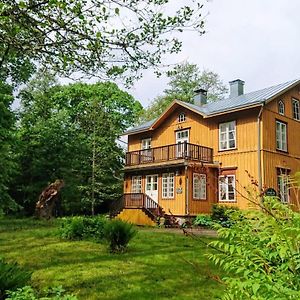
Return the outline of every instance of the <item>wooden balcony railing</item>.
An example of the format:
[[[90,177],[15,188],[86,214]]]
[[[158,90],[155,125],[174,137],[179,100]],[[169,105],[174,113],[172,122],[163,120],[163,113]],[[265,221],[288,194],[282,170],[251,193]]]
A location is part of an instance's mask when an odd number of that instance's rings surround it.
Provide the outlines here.
[[[211,163],[213,162],[213,149],[211,148],[189,143],[181,143],[179,144],[175,144],[152,148],[150,149],[141,150],[129,152],[126,153],[126,160],[125,165],[130,166],[151,163],[163,162],[168,161],[182,159],[194,160],[202,162]]]

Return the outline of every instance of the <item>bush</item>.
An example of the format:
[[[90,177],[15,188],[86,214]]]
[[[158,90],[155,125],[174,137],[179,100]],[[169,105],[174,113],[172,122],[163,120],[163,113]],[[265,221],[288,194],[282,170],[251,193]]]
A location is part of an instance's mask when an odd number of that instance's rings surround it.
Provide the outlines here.
[[[212,247],[220,252],[208,256],[214,263],[232,275],[224,279],[227,289],[224,299],[233,300],[255,299],[260,300],[274,299],[278,300],[293,299],[297,300],[300,299],[300,214],[294,211],[286,205],[281,203],[277,198],[265,197],[263,203],[257,203],[260,209],[244,211],[233,211],[229,214],[234,224],[229,228],[224,228],[219,225],[218,234],[220,239],[211,243]]]
[[[75,216],[77,217],[63,218],[60,231],[60,234],[62,238],[73,240],[79,240],[91,238],[98,240],[103,239],[104,235],[104,226],[108,220],[102,216],[93,217],[89,217]]]
[[[73,295],[67,295],[69,294],[64,295],[65,290],[61,287],[55,288],[51,288],[45,291],[46,296],[41,297],[37,297],[36,293],[32,287],[30,286],[25,286],[25,287],[17,289],[17,291],[9,291],[8,294],[8,298],[6,299],[17,300],[36,300],[40,299],[44,300],[48,300],[52,299],[53,300],[77,300],[77,297]]]
[[[105,224],[104,229],[104,235],[106,240],[108,241],[110,250],[112,252],[123,252],[125,251],[130,240],[135,236],[137,232],[133,225],[129,223],[116,219]]]
[[[232,220],[230,219],[230,215],[232,211],[235,211],[240,210],[236,207],[232,206],[228,206],[216,204],[215,203],[212,207],[212,212],[211,217],[212,221],[213,221],[219,224],[223,227],[227,227],[227,228],[232,226]]]
[[[197,226],[207,227],[210,228],[212,226],[213,222],[211,216],[202,214],[199,215],[198,214],[193,223],[193,224]]]
[[[17,263],[10,263],[6,262],[2,259],[0,259],[0,299],[4,299],[6,294],[7,289],[8,290],[14,290],[20,287],[22,287],[26,285],[31,278],[32,273],[18,266]]]

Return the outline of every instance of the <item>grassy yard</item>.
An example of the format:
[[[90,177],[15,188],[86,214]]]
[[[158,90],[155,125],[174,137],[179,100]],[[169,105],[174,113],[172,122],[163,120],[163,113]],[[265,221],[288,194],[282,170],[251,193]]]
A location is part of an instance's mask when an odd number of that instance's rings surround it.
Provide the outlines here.
[[[14,219],[0,219],[0,256],[12,261],[16,261],[33,271],[32,285],[37,288],[62,285],[67,291],[76,294],[79,299],[128,299],[132,300],[139,299],[218,299],[222,292],[223,286],[213,279],[215,275],[220,275],[220,271],[213,266],[204,255],[209,251],[201,242],[180,234],[159,232],[154,229],[140,229],[137,235],[130,244],[128,252],[120,255],[108,253],[106,245],[88,241],[68,241],[62,240],[57,236],[58,228],[57,222],[51,223],[36,221],[29,219],[18,220]]]

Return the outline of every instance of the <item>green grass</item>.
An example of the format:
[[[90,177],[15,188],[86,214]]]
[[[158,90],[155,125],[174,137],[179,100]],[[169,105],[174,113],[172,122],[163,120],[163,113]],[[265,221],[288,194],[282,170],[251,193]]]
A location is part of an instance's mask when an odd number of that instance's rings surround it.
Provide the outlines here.
[[[12,261],[16,261],[25,267],[33,271],[32,285],[39,289],[51,286],[57,286],[61,285],[69,292],[76,294],[79,299],[128,299],[132,300],[139,299],[219,299],[224,287],[212,278],[220,274],[220,271],[213,266],[207,259],[205,255],[209,251],[203,243],[180,234],[159,232],[147,229],[138,229],[138,235],[131,241],[127,254],[110,254],[107,249],[107,245],[86,241],[69,241],[61,240],[57,234],[59,221],[49,223],[30,219],[0,219],[0,256]],[[204,241],[210,241],[207,237]]]

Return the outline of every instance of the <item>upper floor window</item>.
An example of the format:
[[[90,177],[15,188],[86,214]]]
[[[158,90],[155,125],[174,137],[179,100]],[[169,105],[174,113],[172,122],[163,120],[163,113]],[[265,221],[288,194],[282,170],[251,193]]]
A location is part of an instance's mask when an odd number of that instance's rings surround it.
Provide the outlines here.
[[[278,113],[282,115],[286,114],[285,113],[285,106],[283,101],[281,99],[278,103]]]
[[[205,174],[193,173],[193,199],[206,200],[206,176]]]
[[[287,151],[287,124],[280,121],[276,121],[276,146],[277,150],[286,151]]]
[[[142,150],[146,149],[150,149],[151,147],[151,138],[145,138],[147,139],[142,139],[142,144],[141,142]]]
[[[300,120],[300,109],[299,100],[295,99],[292,99],[292,103],[293,117],[296,120]]]
[[[230,121],[232,122],[228,122],[219,124],[219,149],[222,150],[227,150],[236,148],[236,121]]]
[[[178,117],[178,121],[179,123],[184,122],[186,121],[186,117],[185,113],[180,113]]]
[[[235,175],[226,175],[224,176],[219,176],[219,201],[235,201]]]

